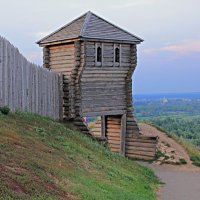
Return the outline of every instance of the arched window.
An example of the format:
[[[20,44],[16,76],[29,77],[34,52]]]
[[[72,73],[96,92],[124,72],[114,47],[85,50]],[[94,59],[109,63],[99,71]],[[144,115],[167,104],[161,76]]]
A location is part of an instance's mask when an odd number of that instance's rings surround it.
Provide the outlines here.
[[[115,48],[115,62],[120,62],[120,50],[117,46],[117,48]]]
[[[97,50],[97,62],[101,62],[102,60],[102,51],[101,47],[98,47]]]

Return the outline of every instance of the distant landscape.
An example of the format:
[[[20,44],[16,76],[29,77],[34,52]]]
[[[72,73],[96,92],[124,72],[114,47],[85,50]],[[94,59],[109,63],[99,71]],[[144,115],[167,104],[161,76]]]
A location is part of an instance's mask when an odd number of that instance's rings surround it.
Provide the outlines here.
[[[197,146],[200,147],[200,93],[183,93],[179,94],[156,94],[140,95],[136,95],[133,97],[134,101],[135,114],[138,121],[144,121],[148,123],[151,123],[163,129],[168,132],[176,135],[190,141]]]

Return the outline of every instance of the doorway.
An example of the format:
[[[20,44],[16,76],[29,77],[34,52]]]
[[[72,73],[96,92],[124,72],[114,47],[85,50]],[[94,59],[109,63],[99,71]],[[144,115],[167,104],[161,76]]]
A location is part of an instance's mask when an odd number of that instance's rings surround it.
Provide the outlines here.
[[[102,116],[97,118],[96,122],[94,122],[92,127],[91,130],[92,135],[98,139],[99,138],[103,139],[102,140],[106,139],[107,141],[108,146],[111,150],[111,151],[120,153],[125,154],[125,144],[126,124],[126,114],[122,115],[110,115]]]

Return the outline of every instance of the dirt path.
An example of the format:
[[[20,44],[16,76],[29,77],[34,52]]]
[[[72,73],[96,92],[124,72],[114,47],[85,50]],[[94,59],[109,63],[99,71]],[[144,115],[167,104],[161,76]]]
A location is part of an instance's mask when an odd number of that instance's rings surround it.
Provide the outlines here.
[[[159,144],[163,143],[168,144],[169,148],[174,149],[175,153],[175,157],[179,157],[184,158],[188,163],[184,165],[179,165],[165,164],[159,165],[159,163],[152,163],[152,164],[141,162],[140,163],[153,169],[155,173],[160,179],[164,184],[160,190],[158,194],[158,200],[200,200],[200,168],[193,165],[192,164],[187,153],[184,148],[175,141],[167,136],[166,134],[149,125],[141,123],[139,125],[141,130],[144,135],[153,135],[159,137]]]

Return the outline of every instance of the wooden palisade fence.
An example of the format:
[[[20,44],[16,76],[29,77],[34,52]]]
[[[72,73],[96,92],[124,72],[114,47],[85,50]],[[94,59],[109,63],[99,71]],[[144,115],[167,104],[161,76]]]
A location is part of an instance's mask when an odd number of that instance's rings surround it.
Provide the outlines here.
[[[62,109],[61,111],[62,106],[59,106],[63,103],[61,101],[62,89],[62,76],[56,73],[48,71],[48,70],[40,67],[27,61],[27,59],[19,53],[18,49],[13,46],[4,38],[0,37],[0,106],[7,106],[14,112],[17,110],[21,111],[25,111],[35,113],[55,119],[59,119],[61,115]]]

